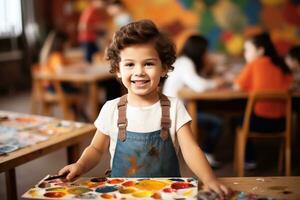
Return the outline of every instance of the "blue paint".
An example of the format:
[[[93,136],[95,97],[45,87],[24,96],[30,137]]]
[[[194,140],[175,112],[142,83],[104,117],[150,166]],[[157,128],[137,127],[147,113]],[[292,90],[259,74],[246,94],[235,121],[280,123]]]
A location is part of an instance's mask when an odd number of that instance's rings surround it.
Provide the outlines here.
[[[96,192],[101,193],[106,193],[113,192],[119,189],[118,188],[117,186],[103,186],[105,187],[100,187],[95,190]]]

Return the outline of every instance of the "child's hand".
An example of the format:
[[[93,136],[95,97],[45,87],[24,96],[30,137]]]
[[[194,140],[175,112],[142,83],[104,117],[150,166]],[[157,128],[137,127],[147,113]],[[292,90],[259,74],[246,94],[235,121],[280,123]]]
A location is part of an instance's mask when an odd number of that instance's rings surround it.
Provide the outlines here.
[[[226,187],[226,186],[219,182],[215,179],[208,181],[203,185],[203,189],[205,190],[212,191],[216,192],[219,196],[220,197],[223,199],[224,198],[230,194],[230,189]]]
[[[66,178],[68,181],[72,181],[75,178],[79,176],[83,173],[83,165],[79,163],[74,163],[69,165],[68,165],[61,169],[58,174],[61,175],[65,174],[67,175]]]

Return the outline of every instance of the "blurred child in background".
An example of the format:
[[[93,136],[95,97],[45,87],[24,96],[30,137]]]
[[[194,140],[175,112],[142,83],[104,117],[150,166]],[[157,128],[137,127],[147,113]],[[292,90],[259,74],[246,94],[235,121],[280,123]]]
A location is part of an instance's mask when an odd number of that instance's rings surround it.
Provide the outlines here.
[[[108,0],[107,10],[110,15],[113,16],[113,20],[116,30],[120,28],[121,27],[126,25],[132,21],[132,19],[130,15],[126,10],[125,5],[121,2],[123,1],[117,0],[110,0],[109,2]]]
[[[292,71],[294,80],[294,85],[293,83],[294,88],[300,88],[300,46],[295,46],[291,48],[285,58],[285,61],[291,71]]]
[[[86,61],[91,63],[93,58],[93,54],[104,49],[98,41],[101,39],[105,38],[107,31],[108,26],[109,16],[106,10],[106,4],[104,0],[91,0],[89,5],[82,13],[79,20],[78,31],[78,37],[82,48],[83,48]]]
[[[174,70],[168,73],[168,77],[165,82],[163,88],[163,93],[168,96],[177,97],[178,95],[178,91],[183,88],[186,87],[198,92],[201,92],[219,87],[223,82],[219,79],[207,79],[200,75],[204,68],[207,62],[207,56],[208,42],[203,36],[199,35],[191,35],[186,41],[174,65]],[[199,111],[197,117],[197,122],[201,128],[205,129],[208,133],[205,141],[201,142],[203,143],[202,147],[209,162],[212,167],[217,167],[221,164],[214,158],[213,153],[216,144],[220,136],[222,127],[222,121],[217,117],[211,114]]]
[[[40,69],[43,73],[50,74],[54,74],[65,73],[71,71],[79,71],[83,70],[87,66],[85,62],[79,63],[73,63],[68,60],[65,56],[65,50],[67,46],[68,38],[67,34],[63,32],[55,31],[49,32],[49,34],[41,51],[40,60]],[[63,91],[68,94],[80,93],[81,89],[77,86],[71,83],[63,82],[61,85]],[[71,105],[74,112],[82,116],[85,121],[89,121],[87,116],[80,105]],[[43,86],[50,92],[56,92],[54,86],[50,81],[44,81]]]
[[[287,91],[292,83],[292,79],[291,72],[284,62],[279,56],[274,46],[268,33],[262,33],[255,35],[247,40],[244,45],[244,56],[247,63],[246,65],[236,79],[234,87],[237,89],[245,91],[249,93],[266,90],[274,90]],[[257,102],[250,121],[250,130],[258,132],[279,132],[284,130],[285,126],[284,105],[276,103],[262,102]],[[251,141],[248,141],[246,148],[245,169],[252,169],[256,167],[253,144]]]

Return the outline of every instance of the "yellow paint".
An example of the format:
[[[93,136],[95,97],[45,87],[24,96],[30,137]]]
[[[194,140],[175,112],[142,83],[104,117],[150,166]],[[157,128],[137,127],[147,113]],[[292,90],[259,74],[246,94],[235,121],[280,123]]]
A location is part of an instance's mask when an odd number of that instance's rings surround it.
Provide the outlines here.
[[[142,197],[149,197],[153,195],[153,192],[149,191],[139,191],[132,194],[134,197],[144,198]]]
[[[121,187],[119,190],[120,193],[123,194],[128,194],[132,193],[136,191],[137,190],[131,187]]]
[[[38,191],[36,190],[31,190],[27,193],[29,194],[33,197],[38,196]]]
[[[64,187],[52,187],[54,188],[49,188],[45,190],[48,192],[65,192],[66,194],[66,188]]]
[[[151,180],[143,180],[134,186],[137,188],[143,190],[155,191],[160,190],[169,185],[171,184],[165,181]]]
[[[183,195],[186,196],[191,196],[193,191],[192,190],[188,190],[184,192]]]

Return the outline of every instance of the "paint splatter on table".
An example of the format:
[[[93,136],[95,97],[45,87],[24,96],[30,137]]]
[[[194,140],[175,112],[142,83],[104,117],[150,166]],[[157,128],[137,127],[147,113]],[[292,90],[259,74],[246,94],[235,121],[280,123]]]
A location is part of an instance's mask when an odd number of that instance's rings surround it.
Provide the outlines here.
[[[92,178],[82,177],[73,182],[69,182],[62,178],[48,175],[35,186],[27,191],[22,197],[26,199],[60,199],[64,200],[69,199],[112,199],[133,200],[175,199],[180,200],[187,199],[185,200],[194,199],[205,200],[218,199],[218,196],[212,192],[198,191],[198,181],[193,178],[116,178],[94,177]],[[234,191],[230,197],[226,198],[232,200],[237,199],[241,200],[270,199],[253,194],[249,194],[241,192]]]
[[[36,143],[48,140],[49,137],[69,132],[75,129],[83,126],[83,124],[81,123],[63,120],[60,120],[53,118],[41,116],[16,113],[10,112],[0,111],[0,155],[6,154],[21,148],[32,145],[36,144]]]

